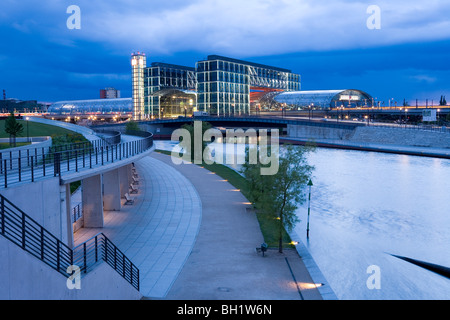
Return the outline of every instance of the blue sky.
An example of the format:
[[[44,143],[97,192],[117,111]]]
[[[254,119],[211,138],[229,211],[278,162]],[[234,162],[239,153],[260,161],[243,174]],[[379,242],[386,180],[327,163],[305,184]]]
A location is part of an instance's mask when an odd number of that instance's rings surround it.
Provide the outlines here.
[[[20,0],[2,0],[0,15],[0,89],[5,89],[8,98],[31,99],[50,102],[61,100],[99,98],[99,89],[112,86],[120,90],[123,97],[131,97],[130,53],[141,50],[147,54],[149,63],[155,61],[194,66],[196,61],[203,59],[211,53],[287,68],[302,75],[302,90],[355,88],[365,91],[382,101],[392,98],[401,103],[405,97],[413,105],[416,100],[433,99],[436,104],[442,94],[450,98],[450,3],[444,0],[376,1],[331,0],[327,1],[307,0],[164,0],[136,1],[116,0],[106,1],[46,0],[42,1]],[[66,11],[69,5],[78,5],[81,11],[81,29],[68,29],[66,23],[70,15]],[[366,9],[372,4],[380,8],[380,29],[369,29],[366,22],[373,14]]]

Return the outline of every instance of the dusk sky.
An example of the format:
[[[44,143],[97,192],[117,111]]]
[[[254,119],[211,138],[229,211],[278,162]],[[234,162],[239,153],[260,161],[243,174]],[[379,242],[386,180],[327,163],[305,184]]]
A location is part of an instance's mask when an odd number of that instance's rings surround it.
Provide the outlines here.
[[[53,102],[62,100],[99,98],[99,90],[106,87],[114,87],[120,90],[122,97],[131,97],[131,77],[130,56],[132,52],[141,51],[147,53],[147,66],[152,62],[163,62],[190,66],[212,54],[216,54],[290,69],[302,76],[302,90],[337,89],[360,89],[385,102],[392,98],[401,103],[405,97],[412,106],[416,100],[433,99],[436,105],[441,95],[446,95],[450,101],[450,2],[445,0],[371,1],[336,0],[325,1],[303,0],[169,0],[130,1],[120,0],[102,1],[72,0],[68,1],[52,0],[37,1],[25,0],[2,0],[0,12],[0,90],[5,89],[7,98]],[[69,29],[66,23],[71,14],[66,12],[70,4],[80,7],[80,29]],[[369,29],[367,20],[373,21],[373,12],[367,10],[370,5],[376,5],[380,10],[379,29]]]

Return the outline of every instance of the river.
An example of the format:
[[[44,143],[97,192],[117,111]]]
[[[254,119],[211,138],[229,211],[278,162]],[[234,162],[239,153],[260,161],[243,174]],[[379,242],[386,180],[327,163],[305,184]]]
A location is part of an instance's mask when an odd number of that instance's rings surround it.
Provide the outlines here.
[[[306,238],[307,202],[298,207],[297,214],[301,221],[294,230],[300,244],[306,246],[327,281],[339,299],[365,300],[380,299],[408,300],[425,299],[450,299],[450,280],[442,276],[400,259],[392,256],[393,254],[450,267],[450,160],[412,156],[334,149],[319,148],[308,156],[309,163],[315,167],[312,179],[310,225],[309,239]],[[171,151],[172,142],[165,143],[157,142],[157,147]],[[368,279],[376,281],[379,286],[374,288],[367,285]],[[368,272],[369,266],[376,266],[376,273]]]

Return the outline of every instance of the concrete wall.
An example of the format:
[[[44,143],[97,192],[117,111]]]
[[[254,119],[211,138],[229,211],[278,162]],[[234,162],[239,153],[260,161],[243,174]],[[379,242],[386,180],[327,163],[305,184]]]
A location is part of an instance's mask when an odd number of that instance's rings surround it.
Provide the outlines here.
[[[65,209],[65,188],[59,184],[59,177],[49,178],[31,183],[25,183],[13,186],[6,189],[0,189],[1,194],[59,239],[66,243],[68,238],[67,227],[67,215]]]
[[[350,141],[361,142],[386,144],[401,145],[424,147],[446,148],[450,148],[450,134],[442,132],[421,130],[416,130],[397,128],[387,128],[366,126],[368,127],[358,127],[350,139]]]
[[[401,128],[380,127],[370,126],[361,126],[354,129],[344,129],[320,127],[300,125],[288,125],[288,137],[297,138],[323,140],[339,140],[353,142],[394,145],[425,147],[444,148],[450,148],[450,134],[436,131],[416,130]]]
[[[302,138],[307,139],[313,138],[314,139],[329,139],[342,140],[349,139],[354,133],[354,131],[350,129],[334,128],[314,126],[300,125],[294,125],[288,124],[287,129],[287,135],[290,137]]]
[[[137,300],[143,296],[114,270],[104,262],[100,264],[92,271],[81,278],[81,290],[73,289],[71,290],[67,288],[67,278],[9,241],[0,235],[0,268],[1,272],[0,283],[0,300],[7,300],[119,300]]]

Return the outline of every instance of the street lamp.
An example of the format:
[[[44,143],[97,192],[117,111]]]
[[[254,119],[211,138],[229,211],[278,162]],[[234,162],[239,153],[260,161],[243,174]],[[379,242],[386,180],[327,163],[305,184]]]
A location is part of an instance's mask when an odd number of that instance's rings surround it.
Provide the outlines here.
[[[405,106],[405,129],[407,125],[407,114],[408,110]]]
[[[24,118],[26,119],[27,127],[27,142],[29,142],[29,117]]]
[[[307,225],[307,237],[309,240],[309,226],[310,214],[310,210],[311,194],[311,188],[313,185],[312,180],[310,179],[307,185],[309,186],[309,191],[308,204],[308,208]]]

